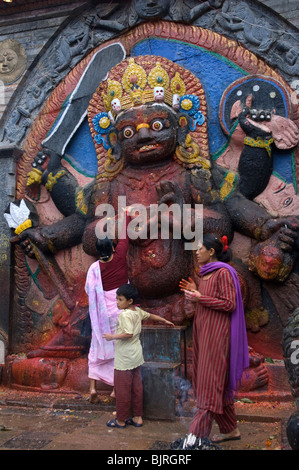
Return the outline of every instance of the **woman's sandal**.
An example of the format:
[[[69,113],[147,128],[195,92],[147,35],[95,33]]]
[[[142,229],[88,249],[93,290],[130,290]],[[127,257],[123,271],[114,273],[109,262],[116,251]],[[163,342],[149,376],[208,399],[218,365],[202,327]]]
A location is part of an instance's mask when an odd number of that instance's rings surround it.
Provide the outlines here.
[[[229,441],[240,440],[241,438],[241,436],[240,435],[236,436],[226,436],[225,434],[222,434],[214,436],[213,437],[211,440],[211,442],[217,444]]]
[[[124,428],[126,427],[126,423],[125,425],[119,425],[117,422],[116,418],[112,419],[106,423],[107,426],[113,428]]]
[[[129,418],[125,421],[127,425],[131,425],[135,427],[142,427],[142,424],[137,423],[131,418]]]

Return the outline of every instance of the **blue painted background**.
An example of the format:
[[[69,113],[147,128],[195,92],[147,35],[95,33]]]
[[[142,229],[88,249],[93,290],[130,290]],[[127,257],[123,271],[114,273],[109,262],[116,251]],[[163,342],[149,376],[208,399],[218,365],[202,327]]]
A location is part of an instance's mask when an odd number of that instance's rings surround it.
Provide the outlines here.
[[[159,55],[169,59],[190,70],[201,82],[205,91],[207,106],[207,115],[210,153],[214,154],[228,141],[221,128],[218,115],[220,100],[225,89],[235,80],[248,75],[248,73],[223,57],[215,53],[210,52],[200,47],[179,41],[157,38],[148,38],[136,44],[131,51],[131,56],[144,55]],[[87,119],[85,119],[66,149],[66,159],[80,172],[87,176],[95,176],[97,172],[97,161],[96,154]],[[288,182],[295,182],[293,174],[293,153],[289,151],[285,152],[277,151],[274,155],[274,169],[276,174]]]

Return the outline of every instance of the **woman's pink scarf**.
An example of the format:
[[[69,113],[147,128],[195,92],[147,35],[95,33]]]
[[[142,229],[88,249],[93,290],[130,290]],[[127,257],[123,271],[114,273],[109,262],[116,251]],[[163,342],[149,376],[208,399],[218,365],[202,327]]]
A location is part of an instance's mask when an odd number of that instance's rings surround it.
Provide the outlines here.
[[[103,337],[103,333],[113,333],[111,330],[103,288],[99,261],[95,261],[90,267],[87,274],[85,289],[89,299],[89,313],[91,322],[92,332],[95,336],[99,345],[98,349],[97,358],[103,360],[114,359],[114,341],[106,341]]]

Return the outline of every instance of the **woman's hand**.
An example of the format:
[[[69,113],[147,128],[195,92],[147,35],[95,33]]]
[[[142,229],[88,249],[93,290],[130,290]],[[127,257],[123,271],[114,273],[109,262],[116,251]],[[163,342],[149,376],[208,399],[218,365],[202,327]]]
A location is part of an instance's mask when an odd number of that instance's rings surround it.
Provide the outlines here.
[[[192,302],[197,302],[201,296],[200,292],[196,289],[196,284],[190,276],[188,280],[182,279],[179,284],[180,290],[184,292],[185,296],[186,299]]]
[[[183,291],[188,290],[188,291],[192,291],[196,290],[196,286],[197,287],[195,283],[191,277],[189,277],[188,280],[182,279],[179,284],[180,289]]]
[[[198,302],[201,296],[200,292],[196,290],[184,290],[185,298],[189,301],[194,302]]]

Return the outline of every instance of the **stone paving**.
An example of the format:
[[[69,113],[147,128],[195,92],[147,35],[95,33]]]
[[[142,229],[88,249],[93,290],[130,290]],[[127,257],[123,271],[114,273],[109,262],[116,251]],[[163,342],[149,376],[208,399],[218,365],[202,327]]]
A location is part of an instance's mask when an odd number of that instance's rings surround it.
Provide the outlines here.
[[[143,427],[139,428],[128,426],[124,429],[111,429],[106,426],[106,422],[113,417],[114,402],[109,395],[101,395],[101,402],[97,405],[91,405],[88,401],[88,396],[71,394],[62,395],[47,393],[42,394],[9,390],[0,387],[0,450],[94,450],[117,451],[169,451],[171,443],[186,436],[192,415],[195,409],[192,400],[184,404],[177,412],[181,414],[171,421],[145,420]],[[285,431],[287,421],[291,414],[296,411],[296,406],[292,401],[282,402],[277,401],[253,403],[248,400],[236,401],[236,410],[242,437],[240,441],[232,441],[221,444],[221,450],[290,450]],[[214,425],[212,433],[217,433],[217,429]]]

